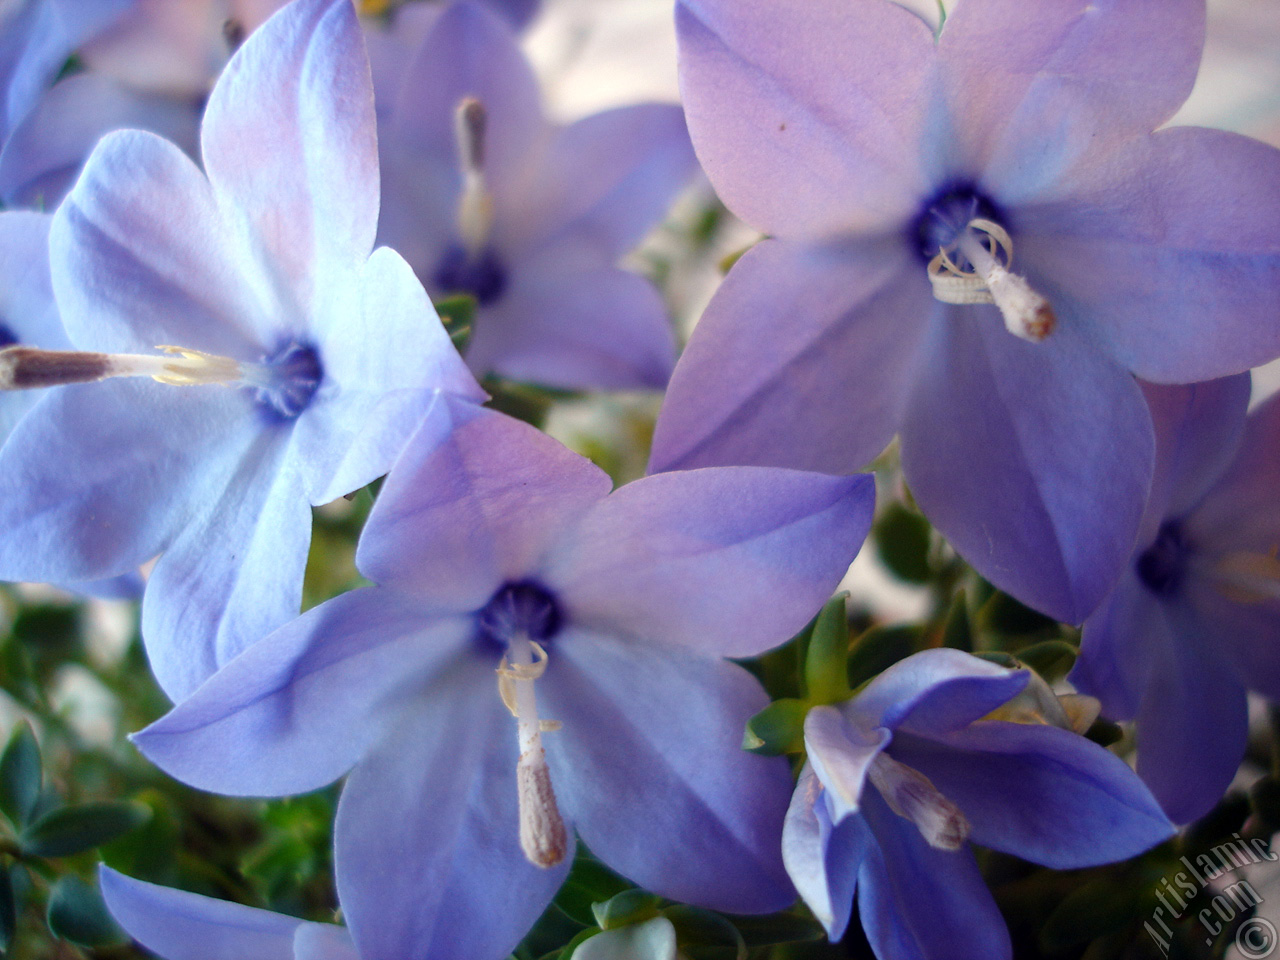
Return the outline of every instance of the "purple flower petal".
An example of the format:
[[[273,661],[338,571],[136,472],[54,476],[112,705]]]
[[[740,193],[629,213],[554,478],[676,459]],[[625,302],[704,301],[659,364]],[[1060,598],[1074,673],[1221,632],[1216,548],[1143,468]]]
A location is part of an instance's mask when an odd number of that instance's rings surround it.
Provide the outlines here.
[[[929,193],[927,159],[915,146],[927,125],[933,74],[933,39],[927,26],[916,16],[888,1],[852,5],[842,0],[814,0],[786,7],[766,0],[681,0],[675,8],[681,53],[681,80],[690,130],[700,160],[721,197],[735,213],[760,230],[789,239],[815,239],[838,234],[893,231],[914,216],[919,197]]]
[[[302,926],[318,926],[285,915],[143,882],[123,875],[103,865],[99,869],[100,886],[108,908],[115,919],[139,943],[165,960],[294,960],[294,935]]]
[[[51,290],[48,238],[51,220],[49,215],[24,211],[7,211],[0,215],[0,344],[23,343],[47,349],[71,349]],[[10,391],[0,397],[0,445],[6,439],[16,424],[39,399],[39,391]]]
[[[591,629],[728,656],[752,656],[781,643],[803,627],[839,583],[869,530],[874,502],[874,484],[870,476],[836,477],[770,468],[712,468],[653,475],[628,484],[595,506],[558,546],[543,569],[547,583],[561,593],[573,621]]]
[[[914,824],[892,812],[877,793],[866,798],[865,815],[875,840],[858,878],[858,903],[861,922],[876,956],[896,960],[951,960],[958,957],[1005,960],[1011,956],[1011,947],[1004,922],[968,848],[952,852],[929,847]]]
[[[637,641],[570,629],[552,640],[549,666],[539,691],[540,714],[563,722],[563,728],[544,737],[556,793],[587,845],[606,863],[647,889],[670,898],[728,912],[761,913],[781,909],[795,898],[780,858],[780,834],[791,786],[786,761],[749,754],[740,749],[745,722],[768,703],[756,680],[737,665],[643,645]]]
[[[458,664],[481,662],[467,653],[473,629],[470,619],[433,616],[430,608],[414,599],[374,587],[342,595],[312,610],[247,649],[166,716],[131,738],[144,754],[168,773],[194,786],[229,794],[266,796],[305,792],[333,781],[358,761],[395,718],[397,698],[427,690],[434,677],[453,675]],[[443,739],[435,731],[423,730],[424,740]],[[496,683],[485,688],[497,705]]]
[[[804,739],[808,760],[826,793],[824,809],[829,811],[829,819],[839,823],[857,811],[870,766],[891,739],[890,731],[882,727],[866,729],[855,726],[835,707],[821,705],[812,708],[804,719]]]
[[[176,702],[191,694],[205,680],[249,645],[299,614],[311,529],[311,510],[302,494],[295,466],[283,467],[287,451],[269,432],[257,437],[218,496],[195,506],[197,511],[161,556],[150,576],[142,610],[142,629],[152,672],[170,699]],[[235,564],[226,563],[228,555],[238,558]]]
[[[743,256],[717,291],[675,371],[656,430],[651,469],[662,470],[729,463],[795,467],[845,473],[859,469],[880,453],[899,427],[919,363],[930,317],[940,312],[929,291],[922,263],[897,238],[824,249],[766,240]]]
[[[1083,153],[1095,158],[1100,147],[1121,138],[1149,133],[1168,120],[1191,92],[1205,39],[1204,0],[1059,0],[1051,4],[1032,4],[1019,0],[963,0],[947,18],[938,46],[953,117],[952,136],[959,140],[955,150],[969,169],[983,171],[983,182],[1024,189],[1056,177],[1066,157]],[[1153,39],[1151,25],[1160,23],[1158,42]]]
[[[160,134],[194,156],[198,140],[199,112],[192,103],[133,92],[100,75],[85,73],[69,77],[49,90],[16,128],[0,154],[0,194],[7,205],[55,209],[68,192],[98,140],[109,131],[125,128],[145,129]]]
[[[647,279],[613,267],[583,269],[563,249],[555,248],[514,272],[501,300],[480,312],[467,353],[467,361],[477,373],[495,372],[510,378],[575,389],[657,389],[665,386],[675,362],[676,342],[662,297]]]
[[[1210,638],[1187,634],[1188,623],[1176,612],[1169,614],[1165,625],[1150,624],[1149,631],[1160,630],[1160,646],[1150,642],[1144,648],[1151,665],[1137,717],[1137,771],[1173,821],[1186,824],[1208,812],[1223,795],[1243,759],[1247,737],[1247,704],[1244,687],[1220,652],[1200,648]]]
[[[1239,597],[1229,595],[1221,584],[1196,578],[1186,582],[1186,609],[1181,610],[1180,630],[1184,641],[1199,646],[1207,655],[1228,661],[1241,685],[1260,692],[1269,699],[1280,700],[1280,598],[1242,602]]]
[[[516,724],[499,702],[491,663],[474,660],[463,670],[452,670],[448,682],[417,697],[388,736],[354,768],[344,788],[335,825],[336,866],[339,894],[349,927],[364,960],[404,960],[407,956],[456,960],[503,957],[513,950],[555,894],[571,866],[572,850],[559,866],[543,870],[526,860],[520,848],[515,770],[518,756]]]
[[[1062,325],[1073,324],[1128,369],[1153,382],[1190,382],[1238,373],[1280,355],[1280,324],[1258,320],[1280,313],[1280,151],[1254,140],[1221,131],[1174,127],[1118,146],[1102,161],[1057,179],[1050,194],[1044,191],[1018,216],[1018,256],[1044,278],[1040,289],[1053,303]]]
[[[359,23],[351,0],[296,0],[253,33],[228,64],[215,87],[205,112],[202,139],[204,164],[215,192],[236,207],[253,233],[251,244],[264,246],[271,264],[298,300],[293,308],[322,315],[336,276],[356,268],[374,246],[378,206],[378,163],[372,84]]]
[[[173,344],[240,359],[258,361],[267,345],[260,340],[257,319],[272,310],[245,282],[246,264],[238,257],[212,190],[197,166],[178,148],[153,134],[124,130],[106,136],[91,156],[81,177],[55,216],[49,239],[54,289],[70,339],[80,348],[113,352],[152,353],[157,345]]]
[[[7,534],[0,542],[0,579],[49,582],[95,579],[131,572],[164,549],[189,518],[190,503],[218,500],[239,451],[249,448],[255,428],[244,393],[215,389],[180,390],[149,381],[117,380],[102,383],[62,387],[43,396],[0,449],[0,526]],[[91,463],[91,472],[76,468]]]
[[[530,426],[493,411],[447,399],[443,407],[423,424],[390,474],[365,527],[357,553],[357,566],[370,579],[411,593],[427,604],[439,604],[453,610],[478,610],[506,580],[527,578],[561,529],[606,496],[612,484],[605,472]]]
[[[902,726],[911,731],[944,732],[959,729],[979,719],[1018,695],[1028,683],[1027,671],[1013,671],[986,660],[953,649],[939,648],[920,652],[893,665],[873,679],[844,709],[858,729],[869,730],[879,727],[896,728]]]
[[[1081,692],[1098,698],[1102,703],[1104,715],[1115,720],[1129,720],[1136,716],[1153,658],[1151,651],[1163,648],[1167,634],[1163,612],[1156,597],[1139,582],[1133,569],[1127,569],[1112,592],[1084,624],[1079,656],[1069,676],[1071,683]]]
[[[945,797],[960,807],[969,821],[974,842],[1057,869],[1072,869],[1120,860],[1138,854],[1173,835],[1174,829],[1150,793],[1120,758],[1075,733],[1047,725],[981,721],[933,739],[898,731],[893,742],[893,757],[925,774]]]
[[[380,248],[365,262],[361,286],[363,297],[359,312],[347,313],[321,334],[325,383],[305,416],[299,418],[293,436],[295,460],[313,503],[325,503],[360,487],[388,471],[419,424],[438,390],[477,401],[486,399],[450,341],[418,280],[403,259],[389,248]]]
[[[1147,407],[1134,380],[1063,327],[1039,344],[1010,336],[993,307],[954,307],[939,331],[928,365],[922,370],[902,434],[902,462],[907,481],[929,519],[983,576],[1021,601],[1063,622],[1080,623],[1102,600],[1131,554],[1150,480],[1154,445]]]
[[[807,764],[799,778],[783,829],[782,852],[788,875],[833,942],[838,941],[844,934],[851,915],[857,878],[864,860],[875,843],[861,816],[851,816],[834,828],[816,775]]]
[[[297,929],[294,941],[294,957],[298,960],[361,960],[350,935],[345,928],[333,924],[303,923]]]

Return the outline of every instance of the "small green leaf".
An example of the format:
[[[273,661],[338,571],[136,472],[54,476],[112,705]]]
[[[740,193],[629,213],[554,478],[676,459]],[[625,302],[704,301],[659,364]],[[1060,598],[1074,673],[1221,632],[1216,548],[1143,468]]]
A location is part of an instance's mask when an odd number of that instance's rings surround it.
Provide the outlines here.
[[[729,919],[707,910],[682,904],[673,906],[662,912],[675,928],[681,953],[693,960],[746,960],[748,950],[741,934]]]
[[[38,744],[29,725],[24,720],[15,727],[0,759],[0,809],[17,829],[25,827],[39,797],[41,788],[41,759]]]
[[[604,930],[641,922],[659,915],[660,898],[641,889],[631,889],[618,894],[605,902],[592,905],[597,926]]]
[[[817,941],[825,937],[825,931],[819,923],[809,917],[789,912],[761,916],[733,915],[728,918],[738,930],[748,948],[752,949],[780,944]]]
[[[849,629],[846,602],[848,593],[841,593],[826,604],[816,618],[810,635],[804,668],[808,701],[815,705],[842,702],[853,695],[848,683],[847,666],[849,651]]]
[[[1059,629],[1057,622],[1022,604],[1011,596],[997,591],[987,601],[978,612],[975,619],[980,630],[1006,636],[1023,636],[1040,632]]]
[[[867,631],[854,641],[849,658],[848,669],[849,684],[854,689],[916,651],[920,640],[920,628],[913,626],[896,625],[883,627],[875,627]]]
[[[554,903],[574,920],[585,925],[594,925],[595,921],[592,905],[609,899],[630,888],[628,883],[595,859],[579,855],[575,860],[569,876],[557,894]]]
[[[60,877],[50,892],[46,918],[50,931],[57,937],[85,947],[97,947],[124,943],[128,938],[111,917],[97,889],[74,875]]]
[[[874,541],[882,561],[897,577],[910,583],[921,584],[928,583],[932,574],[929,558],[931,542],[931,529],[927,520],[920,514],[894,501],[887,506],[876,521],[873,530]]]
[[[1017,659],[1033,670],[1048,682],[1053,683],[1065,677],[1074,664],[1078,654],[1076,647],[1064,640],[1047,640],[1019,650],[1016,654]]]
[[[150,815],[149,809],[142,804],[131,802],[98,802],[55,809],[32,824],[22,834],[18,841],[24,853],[42,857],[58,857],[72,855],[101,845],[142,825]]]
[[[1135,877],[1110,877],[1086,883],[1065,896],[1049,916],[1040,932],[1040,943],[1045,952],[1053,954],[1065,953],[1072,947],[1111,933],[1140,918],[1150,919],[1151,908],[1149,887]]]
[[[465,351],[472,334],[477,306],[477,299],[472,294],[459,294],[438,300],[434,305],[440,318],[456,349]]]
[[[942,646],[971,653],[974,649],[972,628],[968,612],[966,594],[961,589],[954,597],[943,628]]]
[[[18,911],[17,900],[11,881],[9,868],[0,867],[0,954],[8,951],[12,943],[16,928]]]
[[[776,756],[786,753],[798,753],[803,751],[803,725],[809,706],[808,702],[792,699],[783,699],[774,702],[748,721],[743,740],[743,749],[765,756]]]

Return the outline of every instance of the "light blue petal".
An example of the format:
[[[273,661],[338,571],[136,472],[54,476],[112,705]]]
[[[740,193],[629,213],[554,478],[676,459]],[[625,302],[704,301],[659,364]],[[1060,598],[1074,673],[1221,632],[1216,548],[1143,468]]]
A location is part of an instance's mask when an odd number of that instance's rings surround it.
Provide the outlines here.
[[[755,756],[740,749],[746,721],[768,703],[757,681],[737,665],[626,639],[567,629],[549,641],[549,664],[538,690],[540,716],[561,721],[564,727],[543,737],[561,809],[574,821],[586,845],[609,866],[658,895],[732,913],[764,913],[786,907],[795,897],[781,861],[781,830],[790,793],[790,777],[785,760]]]
[[[720,467],[653,475],[626,485],[598,504],[560,542],[542,569],[543,580],[561,594],[576,623],[589,629],[683,646],[700,652],[728,656],[753,656],[784,642],[801,629],[837,587],[870,528],[875,486],[870,476],[839,477],[762,467]]]

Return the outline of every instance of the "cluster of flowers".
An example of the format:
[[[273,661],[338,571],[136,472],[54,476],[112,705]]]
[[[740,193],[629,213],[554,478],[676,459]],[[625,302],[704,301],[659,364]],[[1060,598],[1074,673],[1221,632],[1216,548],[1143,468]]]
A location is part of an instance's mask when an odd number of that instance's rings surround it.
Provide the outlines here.
[[[659,104],[617,109],[560,129],[547,121],[513,31],[534,13],[529,2],[409,6],[365,31],[351,0],[167,2],[30,0],[10,20],[1,192],[12,206],[41,200],[56,211],[0,214],[0,427],[0,577],[103,588],[158,556],[142,600],[142,631],[152,669],[176,707],[133,739],[147,757],[185,783],[224,794],[283,797],[346,778],[335,823],[336,883],[346,927],[315,924],[103,874],[106,902],[134,937],[168,958],[502,958],[517,945],[567,876],[576,834],[607,864],[658,895],[733,913],[774,912],[801,895],[834,940],[848,925],[855,897],[870,943],[881,958],[1008,957],[1010,940],[966,841],[1062,869],[1135,856],[1210,808],[1227,788],[1244,751],[1246,687],[1280,698],[1280,402],[1247,413],[1250,368],[1280,355],[1280,153],[1241,136],[1161,126],[1191,90],[1204,33],[1204,0],[964,0],[936,27],[888,0],[677,0],[685,111]],[[949,649],[923,651],[809,709],[803,725],[807,759],[794,790],[787,761],[741,751],[743,725],[769,702],[755,678],[725,658],[761,655],[801,630],[834,591],[870,529],[875,486],[860,470],[898,434],[906,482],[925,513],[975,570],[1029,606],[1085,630],[1074,685],[1095,698],[1058,699],[1037,676]],[[680,360],[656,290],[618,266],[695,172],[694,150],[721,197],[766,239],[734,265]],[[572,389],[669,386],[648,476],[615,490],[603,471],[535,429],[489,408],[475,376],[491,373]],[[355,558],[371,583],[298,615],[314,505],[386,476]],[[1138,724],[1138,771],[1083,736],[1098,710]],[[461,358],[429,299],[462,291],[476,301],[475,332]],[[49,85],[74,49],[89,69]],[[109,88],[131,106],[86,111]],[[192,95],[219,75],[205,105]]]

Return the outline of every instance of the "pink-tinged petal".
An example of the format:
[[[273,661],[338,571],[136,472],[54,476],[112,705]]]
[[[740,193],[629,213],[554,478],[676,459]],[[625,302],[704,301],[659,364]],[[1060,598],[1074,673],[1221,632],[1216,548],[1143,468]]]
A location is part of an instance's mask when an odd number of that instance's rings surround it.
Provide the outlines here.
[[[1280,356],[1280,150],[1227,132],[1193,128],[1173,128],[1122,144],[1077,175],[1065,175],[1017,214],[1016,254],[1053,303],[1060,321],[1086,331],[1095,344],[1137,375],[1153,382],[1188,383],[1237,373]]]
[[[934,82],[934,43],[929,27],[904,8],[882,0],[856,4],[838,0],[820,0],[784,5],[768,0],[681,0],[676,7],[682,90],[695,149],[716,190],[734,212],[755,228],[790,240],[898,230],[914,216],[920,197],[928,194],[932,160],[918,146],[927,129]]]
[[[510,278],[510,286],[495,305],[479,309],[466,360],[477,373],[495,372],[507,377],[571,389],[659,389],[666,384],[675,363],[676,347],[672,325],[660,294],[647,279],[614,267],[589,263],[578,265],[575,253],[553,246],[532,262],[522,263]]]
[[[1101,701],[1103,715],[1114,720],[1129,720],[1136,716],[1156,651],[1163,650],[1167,645],[1164,615],[1157,598],[1139,581],[1131,563],[1112,592],[1084,623],[1079,656],[1069,676],[1076,689]]]
[[[498,702],[490,658],[479,657],[471,646],[473,627],[469,619],[439,615],[417,600],[374,587],[347,593],[314,608],[245,651],[162,718],[131,738],[141,751],[165,771],[193,786],[232,795],[275,796],[310,791],[333,781],[357,763],[395,720],[404,699],[441,691],[469,669],[488,669],[486,691]],[[423,739],[444,739],[436,731],[424,730]]]
[[[246,264],[236,255],[209,183],[193,162],[176,147],[153,134],[122,130],[105,137],[92,154],[81,177],[55,215],[50,240],[53,285],[70,339],[80,348],[113,352],[153,352],[157,345],[173,344],[240,359],[259,360],[265,347],[257,333],[275,308],[245,279]]]
[[[925,774],[945,797],[957,805],[969,820],[971,841],[1057,869],[1073,869],[1121,860],[1141,853],[1171,836],[1175,830],[1149,791],[1121,758],[1075,733],[1049,725],[982,721],[933,739],[899,732],[893,742],[893,758]]]
[[[239,458],[258,430],[249,399],[243,392],[210,388],[183,390],[146,380],[118,380],[100,383],[68,386],[51,391],[22,419],[0,451],[0,526],[7,534],[0,541],[0,579],[49,582],[98,579],[131,572],[165,548],[190,519],[197,504],[218,500]]]
[[[560,805],[591,850],[612,868],[659,895],[726,912],[759,913],[782,909],[795,899],[781,860],[781,830],[790,792],[790,776],[785,760],[755,756],[740,749],[745,722],[768,703],[757,681],[737,665],[675,650],[658,651],[620,638],[570,629],[551,640],[549,665],[538,690],[540,715],[563,722],[561,730],[543,736]]]
[[[99,869],[100,884],[105,902],[113,917],[137,942],[165,960],[294,960],[294,938],[299,927],[321,925],[305,923],[297,918],[148,883],[125,876],[103,865]]]
[[[673,375],[656,431],[650,469],[663,470],[730,463],[781,466],[846,473],[863,467],[883,450],[902,421],[931,316],[940,312],[927,283],[924,266],[898,238],[837,247],[812,247],[767,240],[749,251],[735,266],[710,303]]]
[[[843,708],[856,727],[868,731],[878,727],[895,728],[902,725],[911,730],[938,732],[958,729],[984,716],[1018,695],[1028,683],[1028,671],[1014,671],[958,650],[939,648],[919,652],[891,666],[876,677]]]
[[[629,483],[592,508],[549,555],[540,575],[558,593],[572,621],[594,629],[723,656],[753,656],[784,642],[801,629],[837,587],[868,533],[874,507],[874,482],[870,476],[837,477],[772,468],[728,467],[658,474]]]
[[[413,437],[388,477],[363,532],[356,559],[359,569],[374,582],[393,585],[424,600],[462,610],[478,610],[505,581],[525,579],[557,536],[608,493],[612,483],[603,471],[536,429],[497,412],[448,398]]]
[[[322,332],[319,344],[325,378],[311,405],[297,421],[293,435],[294,457],[313,503],[323,503],[350,492],[386,473],[442,392],[481,402],[486,398],[452,344],[426,294],[407,263],[390,248],[378,248],[363,267],[359,308],[343,312],[342,320]]]
[[[1251,389],[1251,377],[1246,373],[1232,377],[1184,386],[1142,385],[1152,416],[1156,439],[1156,458],[1152,489],[1139,545],[1145,547],[1155,539],[1158,524],[1168,517],[1180,517],[1197,504],[1223,475],[1240,449]]]
[[[803,899],[823,926],[832,942],[837,942],[844,934],[851,915],[857,878],[863,863],[874,842],[862,817],[852,816],[833,828],[821,785],[811,768],[806,764],[799,778],[783,827],[782,856],[789,876]]]
[[[0,151],[0,194],[7,205],[55,209],[72,186],[99,138],[113,130],[127,128],[145,129],[158,134],[177,144],[190,155],[195,155],[198,139],[199,112],[195,104],[131,91],[100,75],[87,73],[71,76],[53,87],[18,126]]]
[[[270,431],[259,434],[239,458],[234,472],[217,496],[195,504],[190,520],[159,559],[149,579],[142,610],[141,627],[152,672],[171,700],[180,702],[241,651],[299,614],[311,531],[311,512],[282,438]]]
[[[1106,595],[1132,552],[1150,482],[1154,446],[1150,416],[1136,381],[1064,325],[1042,342],[1032,343],[1010,335],[993,306],[951,307],[946,321],[938,326],[929,364],[922,370],[902,433],[902,459],[906,479],[926,515],[965,559],[992,583],[1029,605],[1063,622],[1081,623]]]
[[[134,0],[131,9],[79,50],[79,54],[91,69],[140,90],[157,92],[171,96],[197,98],[207,93],[210,83],[226,61],[229,51],[221,29],[226,17],[226,4],[220,0]]]
[[[599,112],[558,131],[548,146],[536,183],[525,197],[518,197],[508,223],[497,225],[500,245],[514,248],[570,240],[591,248],[603,264],[611,264],[634,248],[661,221],[681,189],[687,185],[698,168],[680,107],[674,105],[642,104]]]
[[[1149,643],[1146,648],[1152,664],[1136,719],[1137,771],[1173,821],[1186,824],[1208,813],[1227,790],[1244,756],[1248,730],[1247,701],[1244,687],[1223,652],[1209,648],[1205,637],[1191,634],[1175,612],[1159,608],[1166,621],[1150,628],[1163,642],[1159,647]]]
[[[449,216],[442,221],[420,223],[415,230],[434,232],[452,228],[457,197],[462,181],[455,128],[457,103],[470,96],[483,102],[487,116],[484,156],[484,176],[498,206],[505,206],[527,186],[527,178],[550,130],[542,114],[538,83],[508,23],[478,3],[458,2],[442,13],[413,58],[383,138],[385,155],[408,176],[399,181],[395,195],[387,185],[388,214],[411,198],[407,188],[436,203],[447,202]],[[381,239],[400,250],[399,231],[390,233],[385,221]],[[398,220],[405,232],[414,232],[413,224]],[[430,268],[409,255],[418,270]],[[419,181],[415,190],[409,182],[409,175]]]
[[[504,957],[513,950],[548,904],[568,873],[574,855],[571,847],[562,863],[548,870],[533,866],[520,848],[516,776],[518,754],[516,724],[499,699],[491,661],[476,661],[435,690],[423,690],[393,729],[353,770],[344,787],[335,824],[335,858],[338,890],[345,916],[363,960],[403,960],[412,956],[463,960]]]
[[[892,812],[877,793],[868,797],[865,816],[875,840],[858,878],[857,896],[861,922],[876,956],[896,960],[953,960],[958,957],[1006,960],[1012,956],[1006,925],[980,873],[971,850],[945,851],[929,846],[913,823]]]
[[[372,83],[359,23],[351,0],[296,0],[253,33],[228,64],[213,91],[205,113],[202,140],[204,164],[219,199],[243,218],[251,246],[263,248],[270,265],[304,311],[320,312],[337,278],[359,267],[374,246],[379,200],[379,179]]]
[[[963,0],[948,17],[940,37],[939,50],[960,162],[993,186],[1017,184],[1021,190],[1049,181],[1065,164],[1106,142],[1152,131],[1169,119],[1189,94],[1196,76],[1205,34],[1205,0],[1056,0],[1052,3],[1029,3],[1024,0]]]

